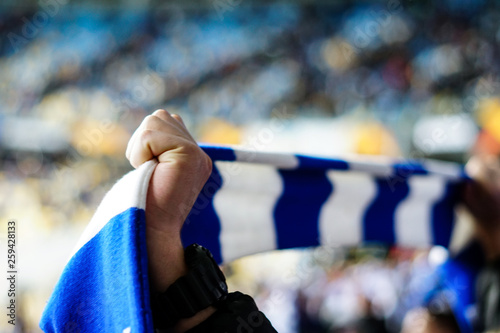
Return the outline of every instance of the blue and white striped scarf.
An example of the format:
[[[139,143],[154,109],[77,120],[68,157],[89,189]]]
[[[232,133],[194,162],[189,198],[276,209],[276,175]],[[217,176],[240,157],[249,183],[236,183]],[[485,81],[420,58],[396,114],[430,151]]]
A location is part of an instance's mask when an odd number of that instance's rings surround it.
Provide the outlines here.
[[[356,245],[373,242],[413,247],[428,246],[434,244],[448,246],[454,226],[454,208],[457,202],[459,188],[467,178],[461,166],[435,162],[372,162],[311,157],[291,154],[277,154],[240,150],[223,147],[203,146],[214,162],[213,172],[194,205],[182,231],[182,238],[185,245],[196,242],[209,248],[218,262],[224,263],[249,254],[278,249],[324,245]],[[60,278],[42,316],[40,327],[47,332],[152,332],[145,238],[145,204],[149,180],[156,165],[154,161],[150,161],[123,177],[106,195],[76,247]]]

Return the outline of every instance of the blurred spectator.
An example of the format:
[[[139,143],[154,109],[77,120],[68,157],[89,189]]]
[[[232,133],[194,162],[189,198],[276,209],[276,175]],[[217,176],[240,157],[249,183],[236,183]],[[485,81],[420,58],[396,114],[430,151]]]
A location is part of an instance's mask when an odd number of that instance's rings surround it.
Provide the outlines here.
[[[428,309],[424,308],[417,308],[410,311],[405,317],[401,333],[459,333],[461,332],[451,312],[439,313],[434,313]]]

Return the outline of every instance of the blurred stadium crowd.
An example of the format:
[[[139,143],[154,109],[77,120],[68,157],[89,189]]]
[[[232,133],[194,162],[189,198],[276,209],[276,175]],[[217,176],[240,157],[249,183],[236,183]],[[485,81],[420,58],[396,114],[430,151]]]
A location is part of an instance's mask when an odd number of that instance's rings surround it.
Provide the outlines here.
[[[437,157],[464,163],[480,129],[478,149],[500,151],[500,126],[499,75],[500,3],[477,1],[408,2],[387,0],[383,1],[336,2],[332,4],[302,4],[294,2],[272,4],[214,1],[198,6],[177,2],[152,8],[125,8],[68,4],[64,1],[41,1],[36,8],[0,7],[0,203],[0,219],[17,218],[20,226],[20,279],[27,329],[36,330],[37,319],[78,234],[111,184],[130,168],[124,157],[126,142],[143,117],[161,106],[181,115],[199,141],[227,144],[243,144],[246,125],[276,117],[275,110],[285,110],[288,119],[354,120],[360,129],[352,153],[413,157]],[[346,331],[367,313],[387,322],[387,332],[398,332],[406,310],[422,301],[433,284],[432,267],[428,263],[429,252],[393,252],[389,258],[354,266],[348,255],[313,278],[314,283],[280,298],[295,306],[288,311],[289,320],[279,332],[314,332]],[[263,305],[274,288],[257,288]],[[371,287],[364,277],[376,278]],[[300,265],[295,263],[296,274],[300,277]],[[287,318],[282,312],[275,321]],[[415,286],[415,294],[405,290]],[[333,317],[339,320],[335,323],[326,320]]]
[[[278,332],[305,332],[312,333],[333,332],[344,333],[375,332],[400,332],[407,313],[425,303],[438,313],[445,313],[448,305],[444,291],[439,286],[441,279],[438,267],[446,257],[446,251],[442,248],[435,248],[430,251],[377,247],[378,246],[353,249],[337,248],[320,248],[278,253],[262,254],[238,260],[230,266],[228,284],[236,290],[241,290],[256,296],[256,301],[272,322]]]

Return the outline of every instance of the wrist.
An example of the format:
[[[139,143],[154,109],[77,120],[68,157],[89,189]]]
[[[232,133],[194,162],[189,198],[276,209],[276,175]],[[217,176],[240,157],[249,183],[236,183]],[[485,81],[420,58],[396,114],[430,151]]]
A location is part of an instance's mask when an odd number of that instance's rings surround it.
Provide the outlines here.
[[[187,273],[187,267],[184,258],[184,249],[181,242],[179,233],[164,233],[148,227],[146,231],[148,255],[150,283],[152,291],[157,292],[163,292],[180,277]]]
[[[159,241],[158,245],[152,245],[157,250],[159,246],[165,248],[157,258],[157,251],[153,252],[149,259],[150,281],[152,294],[162,293],[179,278],[187,274],[188,270],[184,257],[184,249],[179,238],[162,236],[158,237],[158,231],[150,229],[150,239],[153,239],[148,244],[152,244],[156,241]],[[190,318],[181,319],[173,328],[173,333],[182,333],[187,331],[203,322],[216,312],[216,307],[211,306],[200,311]]]
[[[171,233],[179,233],[199,194],[210,175],[212,169],[205,163],[197,169],[192,168],[199,164],[186,165],[177,161],[176,163],[159,163],[156,167],[150,179],[146,201],[146,219],[148,227],[154,228],[160,232]]]

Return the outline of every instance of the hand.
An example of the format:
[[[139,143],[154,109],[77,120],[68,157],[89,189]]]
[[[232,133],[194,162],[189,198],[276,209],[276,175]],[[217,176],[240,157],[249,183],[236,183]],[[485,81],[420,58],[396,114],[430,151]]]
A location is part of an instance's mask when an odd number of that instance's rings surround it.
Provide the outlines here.
[[[170,115],[166,110],[157,110],[151,115],[146,117],[140,126],[133,135],[129,142],[126,154],[132,165],[136,168],[143,163],[155,157],[159,163],[152,177],[147,198],[148,198],[146,209],[148,216],[153,218],[148,221],[148,227],[156,229],[160,232],[179,232],[197,196],[210,175],[212,167],[212,162],[191,136],[179,115]]]
[[[155,169],[150,181],[147,195],[146,208],[146,237],[149,262],[149,273],[151,286],[154,291],[164,292],[170,284],[185,274],[187,270],[184,260],[184,250],[180,237],[180,232],[184,222],[201,190],[211,173],[212,167],[212,161],[197,144],[189,133],[182,120],[178,115],[170,115],[166,110],[157,110],[152,115],[147,116],[131,138],[127,148],[126,155],[132,165],[136,168],[148,160],[155,159],[159,162]],[[179,323],[177,328],[180,333],[204,320],[216,310],[210,307],[197,314],[193,320],[189,320]]]
[[[482,243],[488,259],[492,260],[500,256],[500,162],[496,156],[490,155],[474,156],[467,164],[466,168],[470,176],[474,178],[474,181],[467,184],[464,193],[464,202],[476,220],[476,229],[479,239]]]

